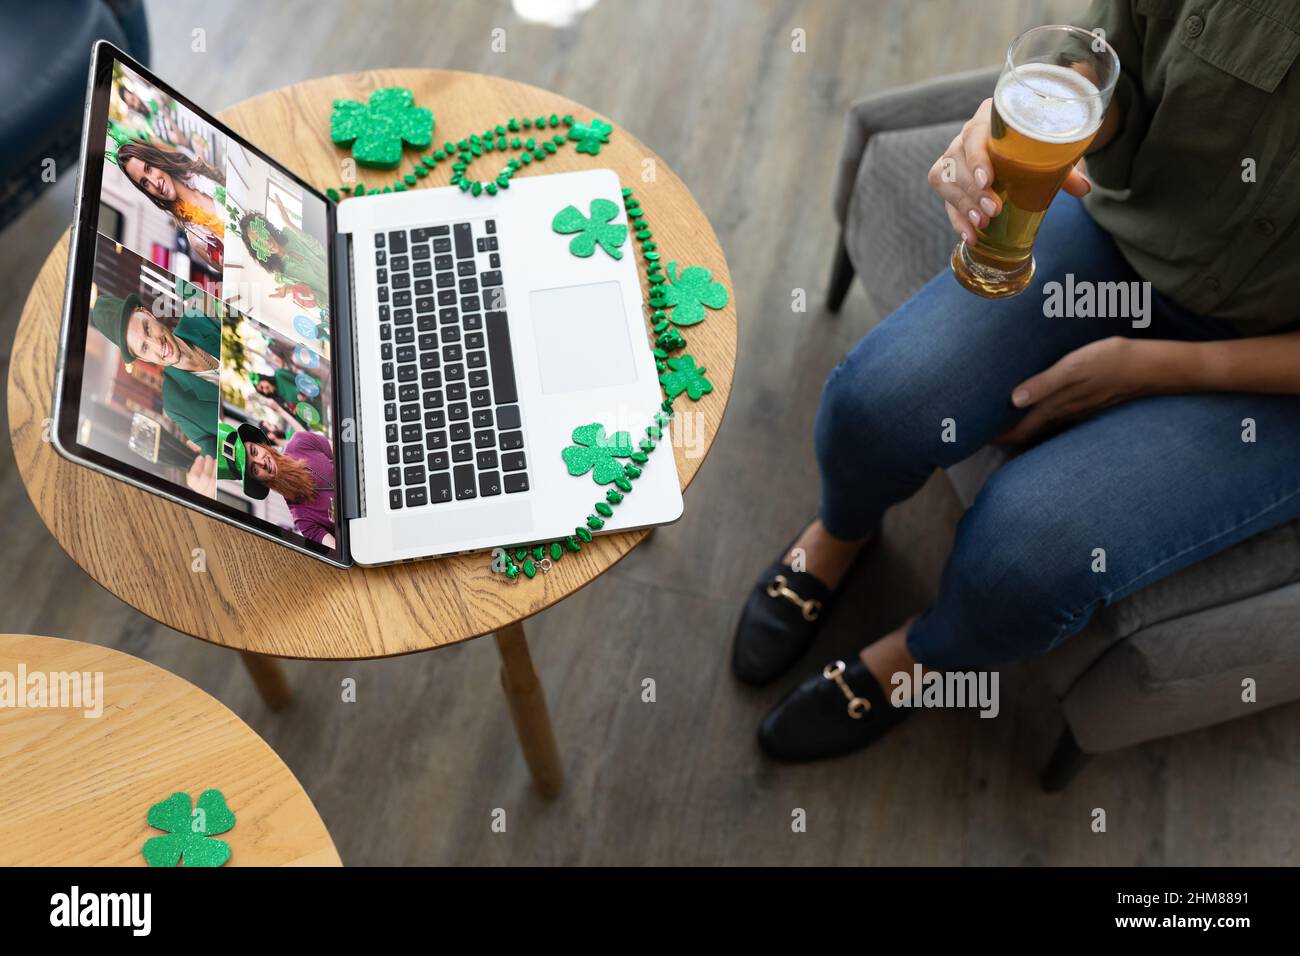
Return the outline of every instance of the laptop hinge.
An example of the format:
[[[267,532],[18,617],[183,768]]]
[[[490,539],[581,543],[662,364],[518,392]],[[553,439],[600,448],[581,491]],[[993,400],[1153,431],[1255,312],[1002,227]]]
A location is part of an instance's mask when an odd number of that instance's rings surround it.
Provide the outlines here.
[[[356,390],[356,344],[353,318],[355,314],[354,288],[352,265],[352,243],[350,234],[335,234],[333,247],[334,273],[339,279],[339,293],[334,296],[334,326],[337,336],[332,348],[337,385],[340,441],[336,450],[336,459],[341,475],[339,486],[342,493],[341,516],[345,521],[364,516],[364,489],[362,484],[361,439],[361,425]]]

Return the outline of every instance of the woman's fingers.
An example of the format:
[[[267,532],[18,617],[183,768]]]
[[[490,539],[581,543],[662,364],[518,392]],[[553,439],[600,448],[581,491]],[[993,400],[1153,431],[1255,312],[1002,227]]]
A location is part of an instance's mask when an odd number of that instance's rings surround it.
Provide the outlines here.
[[[948,206],[949,219],[955,231],[968,242],[1001,211],[1001,202],[990,188],[993,179],[992,166],[987,153],[991,101],[986,100],[953,140],[929,171],[928,182]]]
[[[945,212],[954,231],[968,244],[973,244],[977,238],[976,232],[969,221],[951,204],[945,203]]]
[[[992,165],[987,150],[991,124],[991,100],[986,99],[963,129],[962,140],[965,161],[977,189],[984,190],[992,183],[993,177]]]
[[[1085,172],[1082,159],[1067,175],[1062,187],[1065,192],[1078,198],[1082,197],[1092,190],[1092,185]]]
[[[944,201],[951,212],[957,212],[957,221],[950,217],[956,231],[974,232],[971,228],[982,229],[999,209],[994,196],[994,201],[981,206],[978,201],[982,191],[975,188],[973,180],[963,158],[946,153],[932,168],[929,179],[930,184]]]

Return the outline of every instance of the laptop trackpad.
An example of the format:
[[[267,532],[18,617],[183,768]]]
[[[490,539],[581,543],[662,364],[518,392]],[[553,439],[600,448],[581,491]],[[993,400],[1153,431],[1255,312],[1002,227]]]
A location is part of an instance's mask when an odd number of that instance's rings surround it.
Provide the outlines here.
[[[531,315],[543,394],[556,394],[618,386],[635,382],[637,377],[628,330],[628,323],[619,283],[607,282],[534,291],[530,297]]]

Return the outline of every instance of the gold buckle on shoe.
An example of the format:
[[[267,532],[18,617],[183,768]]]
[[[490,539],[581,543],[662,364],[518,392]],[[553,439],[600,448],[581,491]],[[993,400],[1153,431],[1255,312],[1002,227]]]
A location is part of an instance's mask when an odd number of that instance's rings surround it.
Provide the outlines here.
[[[767,587],[767,594],[771,597],[782,597],[799,607],[804,619],[809,622],[817,620],[822,606],[821,601],[814,599],[805,600],[788,586],[789,582],[784,575],[777,574]]]
[[[843,678],[846,666],[842,660],[837,660],[831,664],[826,665],[823,671],[823,677],[836,683],[848,702],[848,712],[850,717],[854,719],[861,719],[865,713],[871,709],[871,703],[866,699],[855,695]]]

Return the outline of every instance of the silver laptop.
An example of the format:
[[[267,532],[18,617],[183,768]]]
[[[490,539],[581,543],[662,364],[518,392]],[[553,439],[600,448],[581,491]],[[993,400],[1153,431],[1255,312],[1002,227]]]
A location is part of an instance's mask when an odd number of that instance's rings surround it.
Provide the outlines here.
[[[606,198],[622,207],[619,179],[610,169],[520,177],[491,198],[442,187],[357,197],[336,204],[105,42],[94,50],[55,399],[55,446],[67,457],[331,563],[382,564],[572,535],[606,491],[588,476],[572,477],[560,455],[578,427],[591,424],[640,437],[661,401],[634,255],[575,257],[550,224],[559,210]],[[656,455],[601,533],[671,522],[681,515],[682,501],[672,454]]]

